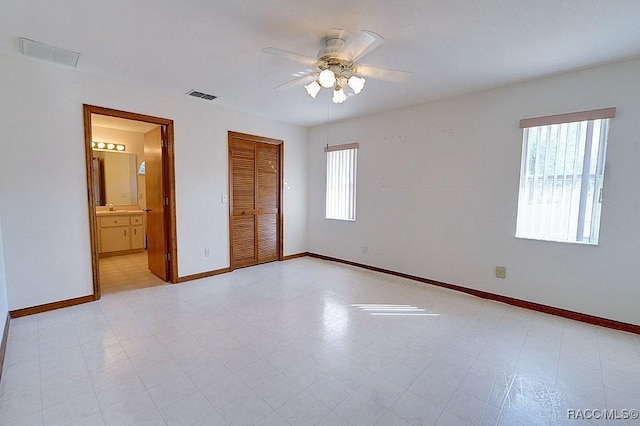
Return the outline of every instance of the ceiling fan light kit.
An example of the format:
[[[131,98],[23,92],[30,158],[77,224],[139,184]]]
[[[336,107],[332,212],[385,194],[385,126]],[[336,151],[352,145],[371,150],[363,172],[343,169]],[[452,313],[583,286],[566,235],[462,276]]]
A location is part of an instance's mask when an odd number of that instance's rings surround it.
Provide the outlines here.
[[[318,79],[304,87],[308,94],[315,99],[317,94],[321,88],[332,88],[334,92],[332,99],[333,103],[342,103],[347,99],[343,87],[348,86],[352,90],[354,94],[359,94],[362,90],[365,83],[365,79],[356,75],[356,70],[352,61],[345,60],[328,56],[323,56],[318,61],[317,65],[321,70],[318,76]]]
[[[406,80],[410,74],[409,72],[362,65],[355,65],[357,61],[381,45],[384,39],[376,33],[369,31],[363,31],[357,34],[353,34],[343,30],[332,30],[334,34],[324,39],[325,47],[319,51],[315,59],[284,50],[270,47],[264,48],[262,52],[301,62],[316,67],[318,71],[311,71],[304,74],[292,81],[278,86],[279,89],[302,83],[309,83],[304,86],[308,94],[315,99],[322,88],[333,89],[332,101],[337,104],[343,102],[348,98],[343,88],[347,87],[355,94],[359,94],[363,89],[366,81],[365,76],[377,79],[398,82]]]

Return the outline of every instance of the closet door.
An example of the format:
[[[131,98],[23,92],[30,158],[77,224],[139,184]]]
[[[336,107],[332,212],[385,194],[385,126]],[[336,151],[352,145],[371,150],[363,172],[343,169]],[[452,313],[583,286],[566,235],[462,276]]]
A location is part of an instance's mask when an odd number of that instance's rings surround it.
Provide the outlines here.
[[[258,232],[258,263],[273,261],[278,259],[278,215],[279,211],[278,207],[279,191],[279,146],[259,143],[256,147],[257,159],[257,172],[256,176],[257,180],[257,195],[256,199]]]
[[[231,216],[231,268],[257,264],[257,253],[256,234],[257,228],[255,200],[256,196],[255,183],[256,178],[255,167],[256,153],[255,144],[246,143],[242,141],[234,141],[230,148],[231,190],[230,204]]]
[[[282,142],[261,137],[229,132],[230,209],[230,245],[232,269],[281,259],[281,163],[280,159]]]

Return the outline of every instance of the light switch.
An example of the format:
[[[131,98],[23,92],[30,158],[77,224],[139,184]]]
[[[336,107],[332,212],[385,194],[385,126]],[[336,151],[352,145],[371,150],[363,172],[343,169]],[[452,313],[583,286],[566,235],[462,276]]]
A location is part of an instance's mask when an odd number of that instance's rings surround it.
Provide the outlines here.
[[[227,203],[227,195],[225,194],[224,193],[221,197],[221,203]]]

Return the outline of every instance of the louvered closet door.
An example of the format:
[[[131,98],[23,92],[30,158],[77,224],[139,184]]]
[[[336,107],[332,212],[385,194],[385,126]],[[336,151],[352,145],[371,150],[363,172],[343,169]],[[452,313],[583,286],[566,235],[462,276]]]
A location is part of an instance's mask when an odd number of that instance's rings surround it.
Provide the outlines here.
[[[232,205],[232,221],[231,225],[232,239],[232,267],[239,267],[257,263],[256,240],[256,232],[257,226],[256,221],[255,198],[256,194],[255,187],[255,166],[256,154],[255,145],[235,141],[231,147]]]
[[[277,145],[257,144],[257,194],[256,201],[258,216],[257,214],[258,232],[258,263],[273,261],[278,259],[278,189],[279,151]]]
[[[234,268],[277,260],[279,252],[280,238],[280,217],[279,213],[280,195],[280,146],[247,140],[246,135],[234,136],[239,134],[230,133],[229,157],[230,161],[230,199],[231,267]]]

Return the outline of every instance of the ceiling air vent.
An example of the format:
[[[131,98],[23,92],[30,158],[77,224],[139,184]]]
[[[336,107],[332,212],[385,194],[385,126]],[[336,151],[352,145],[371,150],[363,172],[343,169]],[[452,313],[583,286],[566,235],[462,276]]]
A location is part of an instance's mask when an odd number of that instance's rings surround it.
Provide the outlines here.
[[[210,94],[207,94],[199,91],[193,90],[189,91],[191,92],[187,92],[187,94],[194,97],[201,98],[207,100],[212,100],[217,98],[218,97]]]
[[[76,52],[69,50],[53,46],[40,42],[21,37],[19,40],[21,53],[27,56],[72,67],[76,67],[80,54]]]

